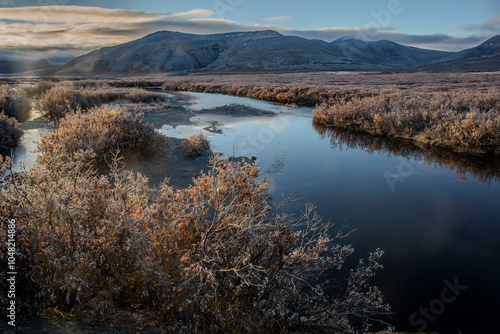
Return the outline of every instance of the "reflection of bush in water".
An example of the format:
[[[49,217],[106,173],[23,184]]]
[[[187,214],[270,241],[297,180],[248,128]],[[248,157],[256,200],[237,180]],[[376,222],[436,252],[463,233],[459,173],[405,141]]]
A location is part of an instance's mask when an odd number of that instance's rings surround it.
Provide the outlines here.
[[[429,166],[433,164],[450,170],[455,172],[461,177],[465,177],[466,173],[472,175],[480,182],[500,181],[500,159],[493,156],[478,156],[456,153],[450,150],[445,149],[421,147],[409,140],[403,140],[382,136],[372,135],[362,131],[356,131],[347,129],[327,127],[313,123],[314,129],[320,134],[322,138],[328,137],[333,148],[342,150],[343,148],[350,149],[360,149],[370,153],[379,151],[387,154],[387,156],[398,156],[407,159],[414,159],[418,161],[425,161]]]
[[[313,113],[313,119],[316,123],[366,131],[370,133],[390,135],[394,137],[412,139],[437,146],[450,148],[459,152],[484,153],[500,154],[500,96],[498,86],[500,76],[496,75],[424,74],[390,75],[368,75],[334,76],[335,80],[330,74],[307,74],[241,76],[221,77],[213,76],[190,78],[181,77],[168,79],[163,86],[164,90],[192,91],[210,93],[220,93],[289,104],[317,106]]]

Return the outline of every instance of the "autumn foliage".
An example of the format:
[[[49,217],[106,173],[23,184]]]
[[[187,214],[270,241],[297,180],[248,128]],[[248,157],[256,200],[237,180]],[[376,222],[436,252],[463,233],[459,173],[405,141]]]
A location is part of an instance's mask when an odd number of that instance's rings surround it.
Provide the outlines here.
[[[103,104],[119,100],[135,103],[143,103],[160,102],[165,99],[161,94],[148,91],[141,88],[126,88],[112,87],[105,83],[83,80],[85,81],[63,81],[57,83],[42,81],[33,87],[26,88],[26,94],[36,99],[38,107],[44,117],[51,118],[58,118],[63,117],[69,112],[73,110],[80,109],[85,111],[92,108],[101,106]]]
[[[20,122],[24,121],[28,119],[30,115],[31,106],[30,102],[24,95],[23,91],[19,87],[15,88],[8,85],[0,85],[0,113],[2,113],[9,117],[15,118]]]

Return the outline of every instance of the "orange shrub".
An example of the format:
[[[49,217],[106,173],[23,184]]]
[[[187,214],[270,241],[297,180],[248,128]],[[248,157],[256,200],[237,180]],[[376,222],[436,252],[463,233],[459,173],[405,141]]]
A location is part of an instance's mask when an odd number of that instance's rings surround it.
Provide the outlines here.
[[[109,161],[113,154],[119,151],[126,153],[131,150],[143,154],[153,153],[167,138],[155,131],[154,126],[141,122],[140,115],[128,113],[118,108],[105,107],[92,109],[86,113],[79,111],[69,114],[59,122],[59,128],[53,128],[42,137],[37,146],[37,151],[42,154],[39,158],[43,163],[47,159],[57,156],[65,160],[82,159],[92,163],[97,167],[103,167],[107,159]]]
[[[356,98],[331,105],[322,104],[313,111],[313,120],[319,124],[365,131],[371,133],[416,140],[434,146],[440,146],[461,152],[486,153],[500,154],[500,97],[489,94],[472,94],[465,92],[451,94],[447,93],[413,94],[382,94],[370,97]]]
[[[183,146],[183,150],[185,154],[191,157],[198,156],[210,150],[210,144],[206,137],[200,132],[198,135],[192,135],[188,137],[184,140],[182,144]]]

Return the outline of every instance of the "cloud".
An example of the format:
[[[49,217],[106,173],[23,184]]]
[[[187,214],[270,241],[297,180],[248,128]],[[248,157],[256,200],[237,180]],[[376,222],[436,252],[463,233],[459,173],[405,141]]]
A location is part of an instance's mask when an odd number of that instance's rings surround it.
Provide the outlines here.
[[[500,34],[500,15],[493,18],[486,23],[484,24],[474,24],[466,25],[463,27],[465,30],[474,31],[480,31],[485,33],[489,33]]]
[[[121,44],[160,30],[167,30],[198,34],[224,33],[238,31],[274,30],[286,35],[292,35],[306,38],[332,41],[345,35],[368,40],[388,39],[403,44],[420,47],[445,50],[459,50],[477,45],[492,36],[484,32],[464,38],[446,34],[424,35],[416,35],[400,33],[393,27],[376,28],[358,27],[330,27],[314,30],[295,30],[282,27],[278,24],[289,17],[275,17],[264,19],[262,24],[243,24],[229,20],[215,17],[213,11],[206,9],[195,9],[181,13],[157,14],[134,10],[108,9],[96,7],[66,6],[42,6],[33,7],[0,8],[0,49],[40,52],[48,50],[60,50],[65,49],[81,54],[101,47]],[[482,26],[493,27],[497,24],[497,17]]]
[[[192,10],[187,12],[181,13],[176,13],[169,15],[171,16],[169,17],[186,19],[191,18],[196,18],[212,16],[214,13],[213,11],[205,9],[194,9]]]
[[[293,18],[290,16],[277,16],[273,17],[265,18],[261,19],[261,21],[270,22],[283,22],[291,20]]]
[[[84,24],[85,23],[97,23],[104,22],[108,23],[119,22],[123,22],[130,19],[133,22],[140,22],[155,19],[160,15],[133,10],[108,9],[97,7],[69,6],[34,6],[32,7],[22,7],[0,8],[0,20],[14,20],[27,21],[35,23],[53,23],[68,22]]]

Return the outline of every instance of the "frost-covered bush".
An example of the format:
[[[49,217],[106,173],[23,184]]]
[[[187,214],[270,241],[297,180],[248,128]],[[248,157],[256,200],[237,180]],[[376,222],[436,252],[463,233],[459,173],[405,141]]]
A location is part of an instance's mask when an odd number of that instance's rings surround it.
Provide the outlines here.
[[[15,117],[18,121],[22,122],[29,119],[31,107],[30,101],[25,97],[21,91],[13,88],[8,85],[0,85],[0,112],[10,117]]]
[[[188,156],[193,157],[201,155],[206,152],[210,150],[210,144],[207,138],[200,132],[199,134],[190,136],[185,139],[182,144],[184,153]]]
[[[11,151],[14,147],[18,145],[19,141],[23,134],[23,132],[15,118],[9,117],[0,112],[0,155],[10,155]]]
[[[125,87],[113,87],[103,83],[88,81],[63,81],[58,83],[47,82],[47,83],[41,82],[31,89],[39,96],[38,108],[42,111],[43,115],[48,118],[57,118],[64,117],[67,113],[77,109],[86,110],[100,106],[105,103],[112,102],[118,100],[125,100],[134,103],[143,103],[162,102],[166,99],[162,94],[146,90],[141,88]]]
[[[38,163],[30,170],[6,179],[1,192],[2,238],[5,238],[5,219],[16,219],[19,239],[20,277],[36,289],[37,303],[41,309],[55,307],[93,321],[104,318],[120,308],[148,310],[164,321],[165,331],[277,333],[282,331],[354,333],[366,329],[389,310],[377,289],[368,282],[380,266],[378,262],[383,252],[376,250],[367,261],[350,271],[340,270],[353,251],[352,247],[339,245],[335,238],[330,237],[331,225],[320,220],[309,206],[299,219],[278,213],[267,199],[267,182],[260,180],[258,165],[216,158],[210,171],[196,179],[193,186],[178,191],[165,184],[159,189],[151,189],[144,177],[120,170],[116,161],[110,174],[100,175],[78,162],[65,162],[55,156],[50,166]],[[2,162],[0,172],[4,173],[12,163],[8,159]],[[2,243],[0,260],[6,261],[6,243]]]
[[[100,101],[95,97],[84,94],[77,88],[73,82],[60,82],[42,93],[37,106],[45,118],[60,118],[65,116],[65,115],[73,110],[86,110],[100,105]]]
[[[139,115],[128,113],[119,108],[106,107],[95,108],[87,112],[77,111],[69,114],[59,122],[59,126],[47,132],[39,141],[37,149],[42,155],[38,158],[47,164],[46,160],[58,156],[64,160],[73,160],[77,157],[86,161],[92,161],[95,167],[101,167],[111,160],[112,155],[119,151],[126,153],[132,151],[142,154],[153,152],[167,139],[156,131],[153,126],[142,122]]]
[[[447,93],[421,94],[383,94],[367,97],[358,97],[338,102],[330,105],[324,104],[316,108],[313,112],[313,119],[315,123],[325,125],[365,131],[371,133],[416,140],[434,146],[441,146],[461,152],[487,153],[500,154],[500,98],[495,94],[473,94],[469,92],[451,94]]]

